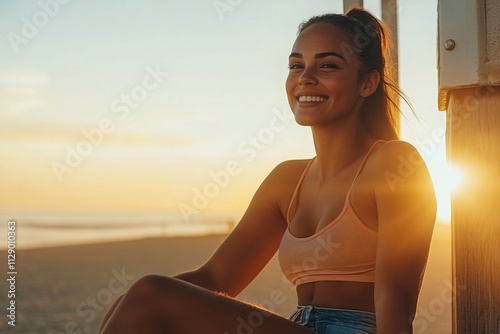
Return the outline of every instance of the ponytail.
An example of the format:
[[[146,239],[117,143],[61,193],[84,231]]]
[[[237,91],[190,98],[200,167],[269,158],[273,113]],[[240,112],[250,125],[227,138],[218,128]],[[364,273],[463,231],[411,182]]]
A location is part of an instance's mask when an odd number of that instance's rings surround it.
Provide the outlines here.
[[[384,23],[365,10],[358,8],[354,8],[344,15],[338,14],[327,14],[315,16],[299,25],[299,34],[312,24],[321,23],[331,24],[345,32],[348,38],[350,50],[357,56],[360,66],[358,77],[362,79],[374,71],[379,71],[381,79],[374,93],[365,98],[360,114],[362,123],[368,132],[377,138],[387,140],[398,139],[397,118],[401,111],[398,102],[400,97],[413,109],[407,98],[391,78],[394,71],[391,62],[387,63],[391,58],[392,45],[388,30]]]

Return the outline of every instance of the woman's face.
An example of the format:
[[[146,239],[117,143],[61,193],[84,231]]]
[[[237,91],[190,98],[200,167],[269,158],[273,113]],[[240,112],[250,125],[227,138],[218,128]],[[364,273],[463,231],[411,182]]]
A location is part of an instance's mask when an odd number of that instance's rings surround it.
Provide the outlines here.
[[[302,125],[321,125],[333,122],[357,112],[360,108],[363,100],[363,86],[362,81],[358,79],[358,58],[353,54],[351,45],[342,31],[330,24],[318,23],[307,27],[297,38],[293,46],[289,61],[289,73],[286,83],[286,89],[290,106],[298,123]]]

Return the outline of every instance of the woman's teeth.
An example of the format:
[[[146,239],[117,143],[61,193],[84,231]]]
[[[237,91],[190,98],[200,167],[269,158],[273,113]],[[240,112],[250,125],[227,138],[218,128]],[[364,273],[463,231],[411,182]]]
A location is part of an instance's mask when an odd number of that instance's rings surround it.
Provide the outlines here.
[[[318,96],[299,96],[299,102],[322,102],[326,100],[326,98]]]

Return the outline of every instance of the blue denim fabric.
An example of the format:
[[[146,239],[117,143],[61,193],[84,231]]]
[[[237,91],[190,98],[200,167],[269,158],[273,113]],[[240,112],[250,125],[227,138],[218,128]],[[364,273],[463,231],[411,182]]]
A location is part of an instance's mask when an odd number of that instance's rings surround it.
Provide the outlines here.
[[[290,316],[290,320],[306,327],[320,334],[376,334],[376,328],[375,314],[370,312],[317,307],[309,305],[307,306],[298,306],[297,310]]]

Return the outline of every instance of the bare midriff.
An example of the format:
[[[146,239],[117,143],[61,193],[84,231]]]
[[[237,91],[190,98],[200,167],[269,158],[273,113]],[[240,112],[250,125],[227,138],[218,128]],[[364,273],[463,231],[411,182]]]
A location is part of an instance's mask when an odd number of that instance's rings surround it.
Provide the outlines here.
[[[316,282],[306,283],[297,286],[298,305],[311,305],[319,307],[344,309],[355,310],[370,312],[375,312],[374,299],[374,283],[364,282],[327,281],[320,281]]]

